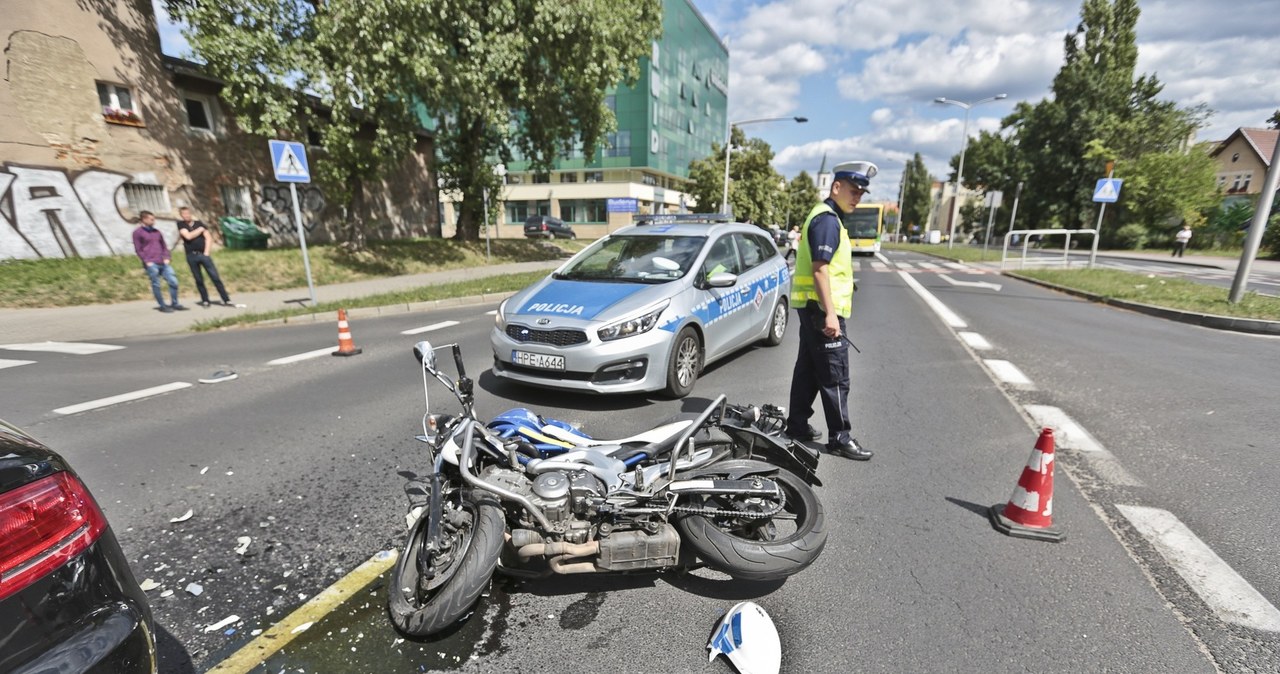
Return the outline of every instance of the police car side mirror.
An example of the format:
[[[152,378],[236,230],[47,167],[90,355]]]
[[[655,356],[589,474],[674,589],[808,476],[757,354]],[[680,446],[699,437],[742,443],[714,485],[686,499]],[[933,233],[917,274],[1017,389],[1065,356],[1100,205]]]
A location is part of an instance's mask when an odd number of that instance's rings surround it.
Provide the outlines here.
[[[709,276],[706,280],[707,287],[719,288],[730,287],[736,284],[737,279],[737,275],[729,272],[719,272]]]

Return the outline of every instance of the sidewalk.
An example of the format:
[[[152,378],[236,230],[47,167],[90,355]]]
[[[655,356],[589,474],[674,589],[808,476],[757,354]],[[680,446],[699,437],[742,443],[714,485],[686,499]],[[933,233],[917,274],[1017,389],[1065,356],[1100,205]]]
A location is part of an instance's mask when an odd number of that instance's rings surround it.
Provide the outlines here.
[[[310,295],[308,287],[286,290],[239,293],[230,288],[232,301],[247,306],[243,308],[214,305],[208,308],[197,306],[194,289],[189,282],[181,286],[181,300],[189,310],[171,313],[161,313],[152,299],[117,304],[51,308],[17,309],[0,309],[0,344],[31,343],[49,341],[88,341],[186,332],[198,322],[236,314],[260,312],[299,306],[297,299],[309,305]],[[315,287],[317,302],[324,302],[411,289],[418,287],[528,271],[550,270],[560,265],[563,259],[505,264],[385,278]]]

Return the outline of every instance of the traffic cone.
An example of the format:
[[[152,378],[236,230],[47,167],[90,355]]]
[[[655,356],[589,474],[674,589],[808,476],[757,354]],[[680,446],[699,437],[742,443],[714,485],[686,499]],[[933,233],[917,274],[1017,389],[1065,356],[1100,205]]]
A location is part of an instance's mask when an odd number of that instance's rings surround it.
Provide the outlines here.
[[[1011,536],[1061,543],[1066,534],[1052,526],[1054,455],[1054,438],[1052,429],[1044,427],[1007,505],[994,505],[989,508],[989,517],[996,530]]]
[[[338,311],[338,329],[339,345],[337,350],[331,354],[335,356],[352,356],[362,353],[361,349],[355,347],[350,330],[345,310],[340,308]]]

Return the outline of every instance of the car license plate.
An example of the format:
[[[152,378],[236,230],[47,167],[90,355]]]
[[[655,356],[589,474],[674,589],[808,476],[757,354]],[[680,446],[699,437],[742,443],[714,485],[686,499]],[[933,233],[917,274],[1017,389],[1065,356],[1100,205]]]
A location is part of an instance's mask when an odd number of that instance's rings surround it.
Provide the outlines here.
[[[542,369],[565,370],[565,362],[563,356],[532,353],[514,350],[512,352],[512,360],[514,364]]]

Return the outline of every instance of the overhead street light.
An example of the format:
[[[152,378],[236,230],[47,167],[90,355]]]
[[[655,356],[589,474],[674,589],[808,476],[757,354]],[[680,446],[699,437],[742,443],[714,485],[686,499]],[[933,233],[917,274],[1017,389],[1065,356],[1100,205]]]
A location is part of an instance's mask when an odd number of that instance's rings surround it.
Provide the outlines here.
[[[940,104],[954,105],[965,109],[963,132],[962,152],[961,153],[953,191],[953,197],[955,205],[949,224],[948,245],[949,250],[953,246],[955,221],[958,216],[960,187],[961,186],[965,155],[967,148],[969,111],[972,107],[986,103],[1007,98],[1007,94],[1002,93],[997,95],[970,103],[942,97],[935,98],[933,103]]]
[[[728,207],[729,171],[730,157],[731,134],[733,126],[742,126],[757,123],[792,120],[798,123],[805,123],[809,120],[806,117],[797,116],[793,117],[777,117],[753,119],[733,122],[729,123],[726,130],[725,145],[725,170],[724,183],[721,206],[721,212],[728,212]]]

